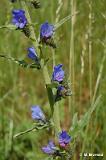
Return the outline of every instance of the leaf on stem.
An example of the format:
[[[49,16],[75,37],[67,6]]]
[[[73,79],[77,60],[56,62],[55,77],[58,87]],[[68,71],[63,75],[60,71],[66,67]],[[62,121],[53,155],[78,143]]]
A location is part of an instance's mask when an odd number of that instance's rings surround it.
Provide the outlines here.
[[[28,64],[30,63],[28,63],[24,60],[19,60],[12,57],[9,57],[5,55],[0,55],[0,57],[1,57],[14,62],[18,64],[22,67],[27,68],[35,68],[40,69],[41,68],[40,64],[36,63],[38,64],[34,63]]]
[[[93,112],[96,108],[100,101],[101,97],[100,95],[96,100],[94,104],[92,105],[91,106],[89,109],[85,114],[85,116],[84,114],[80,120],[78,120],[77,115],[77,113],[74,115],[72,123],[72,127],[70,129],[70,133],[72,137],[76,138],[79,134],[80,133],[82,133],[85,126],[86,127],[87,126],[90,120],[91,116]]]

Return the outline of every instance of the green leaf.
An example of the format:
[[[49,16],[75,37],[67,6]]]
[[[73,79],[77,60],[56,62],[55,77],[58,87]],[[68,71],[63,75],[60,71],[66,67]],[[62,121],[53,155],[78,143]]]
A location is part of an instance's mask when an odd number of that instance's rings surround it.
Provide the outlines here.
[[[58,82],[54,82],[50,84],[47,84],[46,86],[48,94],[48,96],[51,108],[53,114],[54,108],[53,107],[55,103],[55,93],[56,95],[55,91],[56,93],[56,89],[58,86]]]
[[[77,115],[77,113],[74,115],[72,123],[72,127],[70,129],[69,134],[74,138],[76,138],[79,134],[80,133],[82,132],[83,133],[84,126],[85,128],[88,124],[90,120],[91,116],[93,112],[96,108],[100,101],[101,96],[99,96],[96,100],[94,104],[92,104],[88,111],[88,112],[85,113],[80,120],[78,120]]]
[[[53,88],[57,88],[59,84],[57,83],[59,82],[54,82],[50,84],[47,84],[47,87],[52,89]]]
[[[5,55],[0,55],[0,57],[4,58],[8,60],[10,60],[16,63],[22,67],[27,68],[35,68],[40,69],[41,68],[40,64],[32,63],[30,64],[25,61],[26,60],[19,60],[12,57],[9,57]]]
[[[79,114],[75,113],[72,121],[73,126],[76,127],[77,125],[78,119],[78,115]]]
[[[53,108],[54,104],[55,100],[54,102],[54,96],[51,88],[49,87],[48,86],[47,84],[46,88],[47,86],[47,91],[50,104],[50,106],[53,114]]]
[[[6,25],[0,26],[0,29],[2,29],[6,28],[12,30],[16,30],[17,29],[15,25],[11,24]]]
[[[69,20],[74,16],[80,12],[76,11],[73,15],[69,15],[62,19],[56,24],[55,25],[55,31],[57,29],[62,25]]]

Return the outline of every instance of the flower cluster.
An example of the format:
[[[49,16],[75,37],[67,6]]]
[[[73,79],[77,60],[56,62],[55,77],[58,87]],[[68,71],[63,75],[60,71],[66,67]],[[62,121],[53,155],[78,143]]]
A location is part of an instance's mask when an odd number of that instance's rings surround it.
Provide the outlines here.
[[[64,72],[62,68],[62,66],[64,65],[60,64],[56,66],[55,65],[54,70],[52,76],[52,81],[56,81],[60,83],[63,81],[64,77]]]
[[[47,22],[46,22],[42,24],[40,28],[40,36],[41,40],[46,41],[46,40],[51,38],[53,35],[54,30],[54,26],[50,24]]]
[[[40,59],[37,55],[36,51],[34,47],[30,47],[26,50],[28,50],[27,57],[28,57],[27,61],[26,58],[21,60],[20,59],[10,58],[8,59],[10,59],[18,64],[22,67],[27,68],[32,68],[41,69]]]
[[[67,134],[67,132],[63,130],[63,131],[59,133],[58,137],[58,141],[60,148],[60,149],[57,147],[55,145],[53,141],[49,141],[48,145],[43,147],[42,146],[42,150],[45,154],[46,153],[50,155],[53,155],[60,156],[60,152],[61,148],[65,149],[66,147],[67,146],[68,146],[71,140],[71,136]],[[45,123],[46,122],[46,118],[43,112],[39,106],[37,104],[36,106],[32,106],[31,108],[32,114],[32,119],[34,120],[38,120],[36,121],[41,122]]]
[[[12,13],[13,17],[12,22],[18,29],[22,29],[26,26],[27,22],[27,19],[25,15],[25,11],[21,9],[17,9],[16,11],[16,9],[12,11]]]
[[[71,138],[67,133],[66,131],[62,131],[59,135],[59,143],[61,147],[65,147],[70,143],[71,139]]]
[[[44,44],[48,45],[54,48],[56,48],[56,46],[53,39],[54,29],[54,25],[50,24],[47,22],[46,22],[42,24],[40,28],[40,41],[43,45]]]
[[[57,101],[61,99],[62,97],[66,98],[64,97],[69,96],[71,95],[71,91],[69,87],[68,83],[65,79],[65,73],[63,69],[62,70],[63,65],[61,64],[57,64],[59,65],[54,66],[54,70],[52,74],[52,82],[58,82],[57,90],[56,97],[55,101]]]
[[[42,148],[43,152],[49,154],[54,154],[56,151],[56,147],[54,143],[52,142],[54,141],[49,141],[48,145],[43,147]]]
[[[36,106],[32,106],[31,110],[32,112],[32,119],[44,122],[46,121],[45,115],[44,114],[40,107],[38,105]]]
[[[28,57],[33,60],[36,61],[38,61],[38,57],[34,47],[30,47],[29,49],[28,47]]]
[[[71,140],[71,136],[68,135],[66,131],[62,131],[60,134],[59,132],[58,141],[60,148],[56,146],[55,145],[53,141],[49,141],[48,145],[47,145],[43,147],[42,146],[42,151],[45,153],[50,155],[61,156],[62,152],[61,154],[61,146],[64,151],[66,148],[66,146],[68,146]]]
[[[37,69],[40,69],[41,68],[40,61],[39,57],[38,56],[34,47],[29,47],[28,50],[28,55],[27,53],[28,58],[32,60],[33,62],[34,60],[34,64],[33,65],[35,65]],[[33,67],[34,67],[35,66],[33,66]]]

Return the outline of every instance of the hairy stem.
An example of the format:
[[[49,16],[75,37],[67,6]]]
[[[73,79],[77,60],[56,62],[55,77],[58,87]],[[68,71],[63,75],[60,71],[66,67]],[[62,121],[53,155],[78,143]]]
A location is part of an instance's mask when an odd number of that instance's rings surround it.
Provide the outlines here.
[[[53,116],[54,124],[56,133],[56,135],[59,130],[60,132],[60,127],[59,112],[59,108],[56,103],[56,105],[54,105],[54,109],[51,103],[51,99],[50,100],[49,92],[47,88],[48,87],[46,87],[48,95],[49,103],[51,107],[51,110],[53,110]],[[42,72],[44,77],[45,85],[48,86],[46,85],[51,83],[51,82],[48,72],[47,66],[44,65],[44,60],[43,58],[41,64],[42,68]],[[39,45],[34,31],[33,26],[29,26],[30,34],[30,38],[36,41],[33,41],[33,44],[36,49],[38,54],[40,55]],[[25,10],[26,16],[29,24],[32,24],[31,18],[29,13],[28,8],[25,1],[20,1],[21,4],[23,9]],[[53,96],[51,97],[53,100]]]
[[[53,118],[55,130],[55,134],[57,138],[59,132],[61,131],[60,124],[59,110],[59,106],[57,102],[54,106]]]
[[[37,129],[35,126],[25,131],[15,134],[13,138],[16,138],[30,132],[34,130],[38,130]]]

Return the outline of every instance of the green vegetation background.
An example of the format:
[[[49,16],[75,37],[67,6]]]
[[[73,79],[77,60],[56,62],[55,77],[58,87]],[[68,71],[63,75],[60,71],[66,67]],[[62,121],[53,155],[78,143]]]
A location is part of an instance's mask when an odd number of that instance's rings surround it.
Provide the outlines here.
[[[106,61],[102,64],[102,59],[106,52],[106,0],[75,0],[74,2],[76,10],[80,12],[75,17],[75,23],[73,32],[74,34],[74,42],[72,38],[72,30],[71,19],[62,25],[56,32],[56,40],[58,48],[57,48],[55,54],[51,48],[45,48],[45,56],[49,58],[48,67],[51,76],[53,64],[52,61],[53,54],[55,59],[55,64],[63,63],[67,75],[72,75],[72,90],[74,91],[72,101],[74,98],[74,106],[73,102],[70,108],[68,102],[68,98],[62,101],[60,107],[61,126],[67,130],[71,127],[72,117],[77,111],[79,119],[88,110],[92,100],[98,75],[100,75],[101,64],[103,65],[103,69],[98,86],[96,97],[102,95],[101,101],[90,120],[88,131],[85,136],[85,129],[82,135],[80,135],[73,160],[79,160],[78,155],[80,154],[82,146],[84,146],[84,152],[97,153],[104,153],[104,158],[105,160],[106,148]],[[32,127],[33,123],[31,116],[31,110],[30,112],[31,105],[38,104],[42,107],[47,114],[49,114],[49,106],[45,89],[43,77],[40,72],[29,69],[23,69],[16,64],[1,58],[0,61],[0,160],[40,160],[47,156],[42,153],[40,148],[49,141],[48,140],[52,134],[50,131],[42,131],[30,133],[18,138],[13,143],[12,135]],[[45,22],[46,20],[51,23],[55,23],[57,18],[61,19],[71,14],[72,8],[70,0],[61,0],[59,5],[59,0],[41,0],[42,8],[38,10],[33,9],[29,4],[29,9],[32,16],[33,23],[36,23],[35,30],[38,36],[38,31],[41,23]],[[25,57],[27,53],[27,49],[32,43],[21,33],[18,31],[13,31],[6,29],[0,29],[0,54],[6,54],[6,55],[21,59]],[[12,5],[8,0],[0,0],[0,26],[11,22],[11,10],[14,8],[20,8],[19,4],[16,3]],[[72,73],[69,72],[70,59],[69,58],[71,54],[74,55],[74,60],[72,56]],[[60,12],[56,14],[56,10],[61,6]],[[82,141],[86,135],[86,142]],[[90,21],[90,13],[92,17]]]

